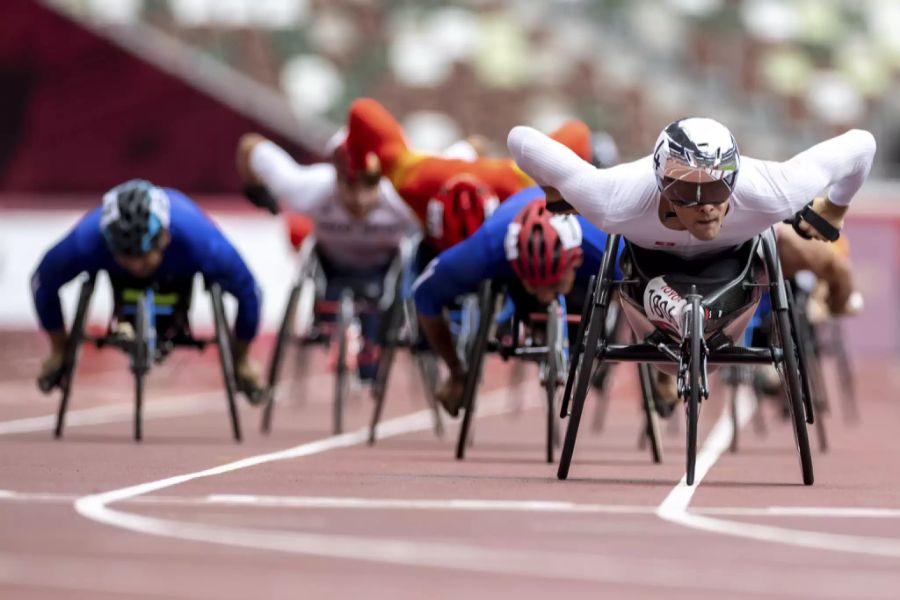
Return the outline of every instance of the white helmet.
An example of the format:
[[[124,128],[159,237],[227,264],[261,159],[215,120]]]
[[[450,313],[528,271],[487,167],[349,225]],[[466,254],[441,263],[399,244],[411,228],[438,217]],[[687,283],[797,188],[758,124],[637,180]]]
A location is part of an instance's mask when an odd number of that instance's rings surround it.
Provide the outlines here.
[[[687,206],[703,203],[717,204],[725,201],[733,193],[740,166],[740,154],[734,137],[724,125],[712,119],[693,117],[672,122],[663,129],[657,140],[653,154],[655,174],[659,189],[668,200],[678,205]]]

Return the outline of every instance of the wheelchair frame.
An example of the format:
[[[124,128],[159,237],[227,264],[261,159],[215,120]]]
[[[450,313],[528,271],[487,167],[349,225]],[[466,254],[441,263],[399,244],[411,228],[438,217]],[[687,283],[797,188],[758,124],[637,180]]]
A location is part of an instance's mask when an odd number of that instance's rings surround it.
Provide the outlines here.
[[[690,305],[683,343],[645,343],[630,345],[610,344],[603,331],[607,311],[616,286],[627,282],[615,280],[614,271],[619,235],[609,235],[599,274],[599,279],[591,301],[587,326],[582,339],[575,341],[580,350],[579,363],[591,364],[595,360],[669,364],[678,362],[681,382],[680,393],[686,402],[687,424],[686,482],[689,486],[694,484],[697,446],[697,425],[701,396],[708,394],[706,368],[708,364],[775,364],[780,367],[788,396],[796,447],[800,460],[803,484],[812,485],[814,477],[806,424],[814,421],[811,399],[802,382],[807,374],[801,372],[796,346],[797,334],[794,326],[793,309],[788,299],[789,288],[783,278],[773,232],[770,228],[758,237],[769,279],[767,284],[742,282],[744,286],[769,286],[772,300],[775,338],[768,347],[739,347],[728,345],[709,348],[704,336],[702,297],[695,292],[684,297]],[[558,471],[558,479],[567,479],[590,378],[590,370],[575,364],[570,371],[570,381],[563,403],[565,409],[571,400],[572,407]]]
[[[221,288],[218,283],[207,284],[212,306],[215,328],[215,337],[210,340],[193,338],[171,340],[171,346],[160,352],[157,344],[156,333],[154,293],[152,289],[142,290],[136,300],[134,340],[122,341],[108,332],[101,337],[90,336],[85,333],[85,324],[88,310],[95,286],[96,274],[89,274],[82,284],[75,315],[68,338],[63,365],[58,381],[54,383],[42,382],[41,387],[47,390],[57,386],[62,390],[53,437],[61,439],[81,347],[86,342],[92,342],[98,349],[108,346],[116,347],[128,354],[130,358],[130,369],[135,379],[134,439],[140,442],[143,438],[143,427],[144,381],[153,364],[159,362],[175,347],[192,347],[201,351],[211,342],[217,346],[225,386],[233,437],[239,443],[242,438],[239,417],[235,401],[236,384],[231,346],[231,335],[226,322]]]
[[[488,351],[497,352],[504,361],[515,358],[538,363],[541,375],[541,384],[547,401],[546,440],[546,462],[554,463],[554,453],[560,442],[555,406],[559,390],[563,384],[562,375],[568,369],[563,345],[565,324],[560,303],[555,300],[548,306],[546,316],[546,344],[542,346],[519,346],[518,337],[521,321],[516,314],[512,319],[512,344],[504,344],[497,340],[490,339],[498,300],[507,292],[496,282],[487,280],[481,283],[477,296],[477,325],[471,338],[459,341],[460,346],[468,348],[466,356],[467,371],[462,403],[463,417],[456,445],[456,459],[465,459],[466,448],[473,440],[472,426],[476,405],[477,388],[480,383],[484,360]]]
[[[294,342],[302,348],[312,344],[329,342],[338,344],[338,362],[335,377],[335,389],[332,414],[332,429],[335,434],[342,433],[344,428],[344,407],[349,390],[350,373],[347,367],[348,352],[346,331],[368,306],[383,313],[378,332],[382,342],[382,351],[372,389],[376,404],[370,428],[370,443],[374,442],[375,430],[381,415],[396,348],[400,344],[399,331],[403,318],[403,302],[402,293],[403,275],[412,258],[412,242],[403,242],[385,277],[382,294],[377,301],[357,300],[349,286],[342,289],[337,305],[335,324],[329,334],[309,337],[305,322],[298,336],[293,336],[294,321],[297,316],[306,316],[305,311],[312,317],[308,325],[315,325],[314,303],[317,292],[316,283],[320,267],[316,252],[317,241],[314,236],[306,236],[299,252],[297,275],[291,289],[269,366],[268,381],[271,393],[263,411],[261,429],[264,434],[271,431],[275,399],[275,388],[279,380],[288,344]],[[431,407],[435,415],[436,429],[442,431],[436,404]],[[305,360],[302,352],[297,359],[298,366],[304,366]],[[297,307],[302,301],[307,305]]]

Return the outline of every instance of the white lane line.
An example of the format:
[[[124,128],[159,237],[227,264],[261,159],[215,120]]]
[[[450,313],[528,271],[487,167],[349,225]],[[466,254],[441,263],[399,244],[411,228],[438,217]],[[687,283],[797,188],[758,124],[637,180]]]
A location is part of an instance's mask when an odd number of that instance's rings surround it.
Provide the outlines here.
[[[699,514],[688,510],[691,499],[708,471],[728,448],[731,440],[733,426],[727,409],[722,414],[710,433],[697,457],[694,486],[687,485],[685,476],[657,508],[656,513],[660,518],[689,528],[738,537],[815,549],[900,558],[900,539],[828,533],[725,520]],[[740,394],[739,399],[739,427],[743,427],[752,415],[749,394]]]
[[[148,402],[145,409],[145,418],[163,418],[201,413],[213,409],[212,398],[222,398],[221,408],[217,403],[215,407],[224,409],[224,390],[216,390],[168,397],[163,400]],[[69,410],[66,415],[65,428],[81,426],[112,423],[132,419],[134,415],[134,403],[118,403],[111,405],[101,406],[85,409]],[[56,414],[0,422],[0,435],[4,435],[51,430],[55,427]]]
[[[727,516],[791,517],[826,518],[842,519],[847,518],[900,518],[900,509],[884,508],[840,507],[806,507],[771,506],[762,508],[717,507],[705,507],[691,510],[692,513],[708,515]]]
[[[292,459],[361,444],[368,438],[365,429],[275,452],[254,456],[214,468],[80,498],[75,503],[76,510],[89,519],[128,530],[157,536],[219,544],[254,550],[264,550],[410,566],[594,582],[610,582],[668,589],[695,589],[732,595],[736,593],[783,597],[803,597],[812,592],[818,598],[843,599],[864,588],[872,598],[891,598],[893,593],[884,593],[900,584],[899,576],[866,570],[844,573],[839,581],[824,585],[824,572],[817,568],[794,568],[784,575],[777,569],[785,588],[774,590],[768,583],[773,574],[772,568],[747,565],[741,568],[746,577],[736,578],[730,573],[695,566],[689,561],[628,556],[619,551],[608,554],[592,554],[563,551],[528,551],[488,544],[472,545],[449,542],[425,542],[403,539],[334,535],[228,526],[153,517],[111,509],[110,503],[139,501],[139,496],[183,483],[272,462]],[[379,432],[381,439],[431,428],[431,417],[428,411],[421,412],[384,422]],[[483,417],[508,412],[506,388],[481,397],[478,416]],[[789,590],[803,590],[795,594]]]
[[[201,506],[206,505],[285,509],[307,508],[361,510],[407,510],[468,512],[515,512],[581,514],[655,514],[658,507],[650,505],[623,505],[534,500],[436,499],[411,499],[256,495],[234,494],[212,494],[204,496],[145,495],[123,501],[128,504],[179,506]],[[884,508],[822,507],[793,507],[772,506],[768,507],[704,507],[691,510],[692,514],[723,516],[814,518],[833,519],[900,519],[900,509]],[[80,498],[80,493],[24,492],[0,489],[0,501],[23,503],[42,503],[69,504]]]
[[[227,410],[225,402],[225,391],[224,387],[209,391],[173,395],[169,394],[163,399],[146,401],[144,418],[168,418],[210,412],[214,410]],[[134,402],[126,402],[81,409],[71,409],[66,413],[65,428],[121,422],[134,419]],[[56,425],[56,413],[49,415],[45,415],[0,422],[0,435],[5,435],[52,430]],[[309,378],[310,389],[316,389],[320,381],[334,376],[327,374],[318,374]],[[236,401],[241,402],[242,398],[238,395]],[[279,393],[280,400],[285,393]]]

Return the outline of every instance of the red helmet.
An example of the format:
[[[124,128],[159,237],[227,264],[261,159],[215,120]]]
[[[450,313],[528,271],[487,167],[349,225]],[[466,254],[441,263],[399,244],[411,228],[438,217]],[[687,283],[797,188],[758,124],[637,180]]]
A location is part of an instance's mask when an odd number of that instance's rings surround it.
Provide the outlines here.
[[[378,183],[381,176],[381,165],[377,155],[372,152],[366,153],[363,164],[358,164],[351,154],[345,141],[336,147],[332,155],[332,160],[339,178],[352,184],[359,183],[370,186]]]
[[[546,201],[542,199],[531,202],[522,209],[508,227],[505,243],[506,256],[517,276],[525,283],[534,287],[557,284],[566,270],[582,257],[582,231],[578,220],[572,215],[562,215],[554,214],[546,210]]]
[[[467,174],[460,174],[448,180],[436,196],[430,199],[427,206],[426,231],[429,240],[436,249],[445,250],[468,238],[484,221],[493,211],[499,203],[498,197],[491,189],[476,178]]]

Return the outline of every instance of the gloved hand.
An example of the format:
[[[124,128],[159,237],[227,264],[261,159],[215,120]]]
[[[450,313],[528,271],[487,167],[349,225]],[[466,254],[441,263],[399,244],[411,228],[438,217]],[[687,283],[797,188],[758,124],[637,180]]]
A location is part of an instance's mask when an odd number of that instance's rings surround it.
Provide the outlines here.
[[[45,393],[49,393],[59,382],[65,357],[64,350],[60,349],[58,350],[54,348],[48,358],[44,360],[41,366],[37,380],[37,384],[40,390]]]
[[[438,385],[435,393],[435,397],[452,417],[457,417],[462,404],[466,377],[464,372],[460,372],[449,376]]]
[[[265,209],[274,215],[279,214],[280,210],[280,206],[277,200],[264,185],[251,183],[243,185],[242,192],[247,199],[256,206]]]

